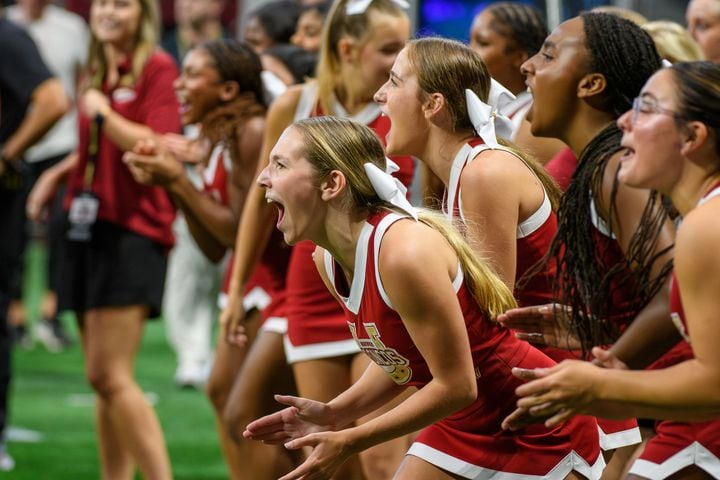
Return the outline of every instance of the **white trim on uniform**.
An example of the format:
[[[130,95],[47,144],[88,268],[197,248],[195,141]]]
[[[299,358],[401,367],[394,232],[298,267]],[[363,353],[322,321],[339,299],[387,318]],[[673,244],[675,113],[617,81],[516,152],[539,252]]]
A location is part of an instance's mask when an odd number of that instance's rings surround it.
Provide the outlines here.
[[[616,236],[611,232],[610,225],[598,214],[594,199],[591,191],[590,194],[590,205],[591,221],[594,227],[603,235],[612,239],[616,239]]]
[[[609,433],[605,433],[599,425],[598,426],[599,442],[600,446],[603,451],[613,450],[627,446],[638,444],[642,442],[641,434],[639,427],[635,427],[621,431]]]
[[[304,345],[300,346],[293,346],[287,334],[284,339],[284,347],[286,358],[289,365],[297,362],[350,355],[354,355],[361,352],[359,347],[354,339]]]
[[[558,480],[563,479],[572,471],[576,471],[591,480],[599,479],[605,466],[605,462],[601,453],[598,458],[592,466],[573,450],[545,475],[531,475],[498,471],[478,466],[452,456],[419,442],[413,442],[406,455],[413,455],[454,474],[470,480]]]
[[[720,478],[720,460],[701,444],[695,441],[660,464],[641,459],[635,460],[628,473],[645,477],[652,480],[662,480],[689,466],[694,465],[702,469],[715,478]]]
[[[268,317],[262,324],[259,330],[261,332],[270,332],[282,335],[286,334],[288,329],[286,317]]]
[[[462,205],[462,192],[460,188],[460,178],[463,168],[471,162],[481,153],[486,150],[502,150],[515,156],[523,162],[537,179],[537,176],[524,159],[508,148],[492,148],[485,144],[483,144],[472,147],[468,144],[464,144],[459,151],[454,159],[452,164],[446,198],[443,207],[446,218],[452,221],[455,204],[455,198],[457,197],[459,214],[463,223],[467,224]],[[552,214],[552,206],[550,200],[544,187],[542,187],[544,197],[540,207],[529,217],[518,225],[516,231],[516,239],[527,237],[540,228]]]

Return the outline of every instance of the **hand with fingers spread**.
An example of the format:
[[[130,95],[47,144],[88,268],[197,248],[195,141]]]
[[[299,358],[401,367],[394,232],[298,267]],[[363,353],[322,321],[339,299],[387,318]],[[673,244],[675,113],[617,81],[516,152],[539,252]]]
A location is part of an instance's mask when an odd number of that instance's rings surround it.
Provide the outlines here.
[[[312,452],[306,460],[296,469],[284,476],[280,480],[309,479],[330,479],[334,473],[354,451],[350,447],[347,431],[334,432],[335,426],[333,413],[327,404],[299,397],[279,395],[275,395],[276,401],[289,407],[254,421],[247,426],[243,434],[245,438],[257,440],[270,444],[283,444],[287,449],[295,450],[310,446]]]
[[[539,345],[544,345],[567,350],[581,350],[581,344],[571,330],[567,320],[567,314],[569,307],[553,303],[543,305],[515,308],[507,311],[497,317],[497,321],[506,327],[514,330],[517,337],[528,342]]]
[[[332,431],[335,427],[334,416],[327,404],[299,397],[282,395],[275,395],[275,400],[289,407],[269,415],[265,416],[250,423],[243,432],[243,436],[250,439],[257,440],[272,444],[286,443],[313,433]]]
[[[355,453],[351,448],[346,429],[340,432],[326,432],[310,434],[304,437],[286,443],[285,447],[291,450],[295,450],[306,447],[312,448],[312,452],[304,462],[294,470],[283,476],[278,480],[328,480],[333,477],[338,468],[344,463],[351,454]]]

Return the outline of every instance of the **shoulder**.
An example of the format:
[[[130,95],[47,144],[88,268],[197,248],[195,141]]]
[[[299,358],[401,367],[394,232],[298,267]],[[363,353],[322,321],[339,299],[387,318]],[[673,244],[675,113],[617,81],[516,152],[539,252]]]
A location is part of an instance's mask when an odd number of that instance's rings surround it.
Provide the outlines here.
[[[292,85],[271,104],[270,109],[277,112],[294,113],[302,95],[304,85]]]
[[[496,197],[500,194],[505,199],[518,190],[518,185],[525,182],[534,182],[534,177],[529,169],[522,160],[512,153],[504,150],[489,150],[482,151],[463,171],[460,182],[464,199]]]
[[[240,158],[240,162],[244,164],[247,162],[257,162],[258,151],[262,145],[262,141],[265,131],[265,120],[264,116],[257,115],[248,119],[236,126],[237,139],[239,139],[238,146]]]
[[[260,115],[256,115],[248,119],[244,122],[237,126],[237,133],[241,134],[243,137],[256,138],[261,138],[264,132],[265,128],[266,121],[264,116]]]
[[[177,66],[172,56],[160,47],[153,49],[145,65],[145,69],[148,74],[153,74],[170,73],[177,75],[178,71]]]
[[[267,119],[268,126],[275,129],[283,129],[293,123],[294,117],[302,92],[302,85],[297,85],[289,88],[271,104],[268,110]]]
[[[509,151],[501,149],[486,149],[479,153],[475,158],[463,171],[463,178],[467,177],[479,181],[488,181],[508,179],[517,179],[518,172],[529,172],[528,168],[520,158],[515,154]]]
[[[703,205],[695,208],[684,218],[681,226],[678,230],[676,238],[675,254],[678,267],[687,266],[699,270],[713,272],[713,275],[719,272],[720,258],[720,251],[717,246],[720,245],[720,224],[717,220],[720,216],[720,198],[715,198]]]
[[[27,30],[20,25],[6,18],[0,17],[0,41],[2,41],[2,51],[8,54],[7,50],[10,50],[9,54],[16,50],[31,48],[35,49],[35,44]]]
[[[422,222],[411,219],[403,219],[395,222],[388,228],[382,239],[378,260],[383,270],[389,270],[405,274],[422,269],[425,262],[444,261],[454,256],[452,249],[440,232]]]

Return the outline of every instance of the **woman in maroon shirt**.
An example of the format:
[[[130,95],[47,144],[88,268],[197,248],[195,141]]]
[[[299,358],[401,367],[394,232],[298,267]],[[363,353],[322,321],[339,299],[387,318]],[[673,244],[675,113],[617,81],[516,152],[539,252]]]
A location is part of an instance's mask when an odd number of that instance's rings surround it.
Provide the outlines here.
[[[156,48],[158,25],[157,4],[151,0],[94,0],[91,7],[91,39],[87,85],[80,102],[79,144],[77,153],[45,173],[28,205],[29,214],[37,214],[51,191],[67,177],[68,185],[65,206],[69,213],[63,269],[64,284],[59,289],[60,308],[76,311],[81,332],[87,377],[97,397],[96,415],[102,478],[130,478],[136,465],[145,478],[171,479],[170,464],[158,419],[134,379],[133,368],[135,354],[140,344],[145,319],[159,315],[162,296],[167,252],[173,243],[171,224],[174,217],[174,207],[163,188],[143,186],[135,182],[121,158],[138,140],[180,130],[178,105],[171,85],[178,73],[172,58]]]

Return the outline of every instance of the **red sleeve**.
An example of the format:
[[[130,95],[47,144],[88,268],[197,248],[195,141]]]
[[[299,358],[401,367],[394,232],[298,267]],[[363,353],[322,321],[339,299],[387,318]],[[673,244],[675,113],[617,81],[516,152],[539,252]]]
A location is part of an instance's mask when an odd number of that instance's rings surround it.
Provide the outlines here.
[[[151,56],[146,66],[143,82],[143,90],[141,104],[138,109],[140,116],[136,121],[149,127],[156,133],[181,132],[181,122],[179,112],[179,105],[173,87],[173,83],[178,76],[178,71],[173,59],[164,52],[158,51]]]

